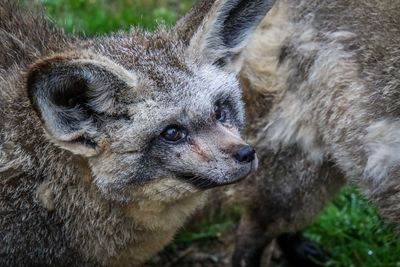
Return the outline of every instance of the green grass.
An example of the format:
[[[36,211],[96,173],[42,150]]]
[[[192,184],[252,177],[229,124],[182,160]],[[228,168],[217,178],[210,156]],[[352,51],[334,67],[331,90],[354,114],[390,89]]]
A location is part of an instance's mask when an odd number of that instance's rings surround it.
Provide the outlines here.
[[[159,24],[171,25],[179,16],[191,6],[192,0],[93,0],[40,0],[46,8],[46,11],[60,24],[64,26],[67,31],[82,31],[88,34],[98,34],[118,30],[125,30],[134,24],[149,29],[153,29]]]
[[[373,206],[365,200],[357,190],[350,188],[345,188],[340,195],[336,198],[328,205],[315,223],[307,229],[307,235],[311,238],[320,243],[332,254],[332,260],[325,266],[352,266],[391,267],[400,266],[400,240],[395,235],[391,227],[382,222]]]
[[[232,230],[236,227],[238,222],[240,218],[240,208],[238,207],[233,206],[225,208],[222,212],[218,212],[213,214],[207,214],[199,221],[191,225],[188,225],[178,232],[174,239],[175,243],[183,244],[198,241],[212,240],[219,237],[228,231]]]
[[[384,224],[379,218],[374,208],[355,190],[351,188],[345,188],[341,194],[327,206],[325,210],[315,222],[307,229],[306,233],[309,237],[322,244],[331,255],[333,259],[325,266],[346,267],[356,266],[365,267],[400,267],[400,242],[390,227]],[[57,22],[65,27],[67,31],[82,31],[88,34],[99,34],[121,29],[127,29],[132,25],[137,25],[151,30],[159,24],[171,25],[191,4],[193,0],[122,0],[118,1],[104,0],[41,0],[45,5],[47,11]],[[227,212],[211,219],[207,218],[183,230],[177,235],[174,243],[167,248],[173,249],[185,244],[196,241],[207,241],[211,242],[220,235],[233,228],[237,220],[237,212]]]

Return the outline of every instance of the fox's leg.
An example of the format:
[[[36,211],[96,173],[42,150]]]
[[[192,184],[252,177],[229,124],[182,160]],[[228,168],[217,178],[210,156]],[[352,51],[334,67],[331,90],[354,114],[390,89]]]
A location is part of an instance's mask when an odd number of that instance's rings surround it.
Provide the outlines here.
[[[285,258],[291,266],[302,267],[317,267],[322,265],[316,263],[325,263],[329,258],[329,254],[317,243],[312,241],[304,236],[302,232],[297,232],[295,233],[288,233],[282,234],[277,237],[277,242]]]
[[[254,220],[253,221],[241,222],[241,225],[236,236],[236,247],[232,259],[232,267],[256,267],[261,266],[262,259],[267,246],[274,246],[274,237],[261,229],[265,228]],[[305,237],[301,231],[294,233],[286,233],[279,235],[276,239],[279,246],[285,258],[291,266],[302,267],[314,267],[321,266],[315,262],[322,263],[328,260],[329,255],[319,244],[312,241]]]
[[[256,210],[247,210],[242,215],[239,227],[236,234],[236,241],[235,250],[232,259],[232,267],[248,267],[253,266],[255,267],[260,266],[263,253],[266,247],[273,241],[274,237],[268,235],[265,228],[268,225],[260,219],[261,219],[258,215]]]
[[[283,234],[295,233],[305,228],[322,210],[326,202],[330,200],[344,183],[343,175],[330,163],[314,164],[305,158],[295,146],[278,152],[263,150],[259,149],[260,167],[258,172],[244,183],[238,185],[238,198],[243,199],[242,205],[243,211],[236,237],[236,245],[232,261],[232,267],[255,267],[260,266],[262,256],[265,249],[274,239]],[[283,252],[299,259],[303,258],[308,259],[307,255],[302,255],[310,252],[310,256],[315,257],[313,246],[307,239],[295,234],[283,236],[280,241],[290,240],[295,242],[279,242],[283,245]]]

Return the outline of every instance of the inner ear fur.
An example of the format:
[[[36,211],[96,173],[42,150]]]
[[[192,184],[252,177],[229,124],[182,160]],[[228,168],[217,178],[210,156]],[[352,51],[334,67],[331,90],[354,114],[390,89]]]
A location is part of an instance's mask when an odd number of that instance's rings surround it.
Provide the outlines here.
[[[89,156],[99,153],[99,141],[103,137],[102,126],[105,117],[117,115],[121,111],[116,108],[115,103],[119,94],[123,91],[134,86],[135,80],[132,74],[117,64],[106,58],[88,53],[84,54],[74,53],[54,55],[38,61],[31,66],[28,72],[27,83],[27,92],[32,105],[42,122],[48,136],[58,145],[77,154],[83,154]]]

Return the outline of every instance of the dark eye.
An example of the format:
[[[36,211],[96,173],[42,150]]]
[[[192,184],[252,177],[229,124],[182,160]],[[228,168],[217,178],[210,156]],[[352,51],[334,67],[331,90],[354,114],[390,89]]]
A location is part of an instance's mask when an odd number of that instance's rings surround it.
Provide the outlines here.
[[[187,134],[187,131],[181,127],[179,126],[168,126],[161,134],[162,139],[166,141],[171,143],[175,143],[180,141],[186,138]]]
[[[215,114],[215,118],[222,123],[226,122],[226,118],[227,116],[226,111],[221,105],[217,103],[215,106],[214,110]]]

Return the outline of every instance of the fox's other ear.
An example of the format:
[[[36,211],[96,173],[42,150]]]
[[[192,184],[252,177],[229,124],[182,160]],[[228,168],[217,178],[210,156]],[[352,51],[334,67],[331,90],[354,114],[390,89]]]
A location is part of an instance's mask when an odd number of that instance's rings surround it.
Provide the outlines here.
[[[177,34],[178,38],[186,44],[188,44],[193,37],[193,36],[198,30],[204,19],[210,11],[214,4],[215,0],[197,0],[193,5],[175,24],[172,30]]]
[[[190,53],[195,54],[201,53],[201,56],[214,64],[221,66],[228,66],[241,52],[246,45],[249,38],[263,18],[271,8],[275,0],[217,0],[214,6],[192,39],[190,47]]]
[[[54,143],[74,153],[89,156],[96,155],[101,149],[101,138],[104,138],[102,130],[102,123],[107,116],[117,116],[121,111],[115,107],[116,98],[122,91],[131,88],[135,81],[133,75],[120,66],[105,58],[91,55],[62,54],[41,60],[31,66],[28,74],[27,85],[28,95],[32,105],[38,114],[48,135]]]

